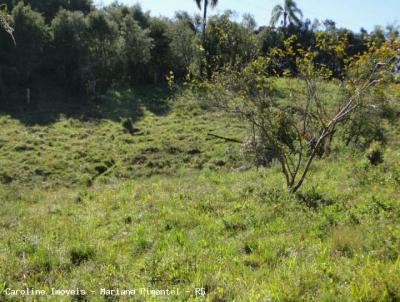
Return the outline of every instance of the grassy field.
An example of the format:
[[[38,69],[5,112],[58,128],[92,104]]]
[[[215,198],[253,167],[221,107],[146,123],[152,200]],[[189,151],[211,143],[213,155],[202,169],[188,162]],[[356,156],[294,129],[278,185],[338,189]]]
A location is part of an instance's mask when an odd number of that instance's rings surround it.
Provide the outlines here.
[[[240,145],[226,143],[207,136],[208,132],[221,133],[228,136],[242,135],[244,131],[243,125],[232,125],[232,121],[218,113],[206,113],[197,108],[192,110],[175,106],[173,110],[162,97],[166,94],[162,91],[148,91],[144,93],[125,92],[130,96],[122,96],[117,92],[111,98],[100,104],[88,104],[84,114],[76,115],[73,110],[81,112],[80,108],[68,107],[53,113],[46,107],[21,116],[15,113],[15,119],[8,115],[0,116],[1,137],[0,142],[0,182],[45,189],[56,187],[75,187],[83,185],[89,186],[94,182],[109,182],[161,174],[172,175],[188,170],[198,170],[204,167],[219,168],[226,165],[230,167],[238,165],[240,154]],[[124,128],[123,123],[129,119],[133,125],[132,134]]]
[[[178,105],[167,102],[163,91],[117,93],[78,116],[71,107],[51,112],[39,105],[29,116],[24,110],[0,115],[0,301],[308,301],[400,301],[400,156],[397,127],[391,130],[391,143],[385,148],[384,163],[372,166],[361,151],[347,150],[333,153],[329,159],[317,160],[304,187],[298,195],[288,195],[278,167],[244,169],[240,144],[230,143],[207,136],[209,132],[242,139],[246,134],[244,126],[217,112],[204,111],[181,99]],[[88,295],[14,297],[6,294],[6,288],[22,289],[28,287],[49,291],[53,289],[85,289]],[[128,297],[100,293],[100,289],[137,289],[136,295]],[[139,288],[180,290],[178,294],[157,296],[152,292],[140,293]],[[128,118],[133,124],[132,134],[122,125]],[[196,296],[194,288],[203,288],[206,296]]]

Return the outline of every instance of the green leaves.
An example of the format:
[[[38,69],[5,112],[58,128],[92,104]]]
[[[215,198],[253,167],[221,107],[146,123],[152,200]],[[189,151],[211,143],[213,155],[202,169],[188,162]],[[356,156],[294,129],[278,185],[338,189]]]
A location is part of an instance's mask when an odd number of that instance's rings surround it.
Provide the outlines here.
[[[15,39],[13,35],[14,30],[9,24],[9,20],[10,18],[7,12],[7,8],[5,4],[4,5],[0,5],[0,27],[9,34],[15,45],[16,43]]]

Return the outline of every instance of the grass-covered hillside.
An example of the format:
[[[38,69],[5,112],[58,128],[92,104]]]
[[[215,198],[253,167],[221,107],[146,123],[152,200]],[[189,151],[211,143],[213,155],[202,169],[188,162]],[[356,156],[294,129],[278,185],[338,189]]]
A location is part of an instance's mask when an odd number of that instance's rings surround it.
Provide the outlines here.
[[[239,124],[233,125],[232,120],[217,113],[204,112],[183,102],[175,107],[167,98],[167,91],[152,87],[137,92],[127,91],[123,93],[116,92],[95,102],[90,102],[82,106],[66,106],[67,100],[62,100],[61,104],[33,104],[33,111],[21,108],[0,116],[1,133],[0,140],[0,182],[4,184],[28,186],[43,189],[55,187],[75,187],[85,185],[89,187],[95,182],[112,182],[157,174],[172,175],[189,170],[198,170],[206,167],[211,169],[226,166],[240,166],[240,144],[227,144],[208,135],[209,132],[240,137],[245,126]]]
[[[40,104],[2,114],[0,118],[0,301],[400,301],[400,155],[398,139],[399,125],[391,124],[389,140],[384,150],[383,163],[372,165],[364,152],[349,148],[334,148],[329,158],[316,160],[304,185],[298,194],[288,194],[279,165],[275,164],[268,168],[249,168],[242,157],[240,144],[216,138],[207,133],[243,140],[246,136],[245,125],[216,111],[208,111],[193,105],[193,96],[185,95],[178,100],[168,99],[163,91],[148,90],[143,92],[116,93],[84,108],[50,106],[52,110]],[[53,289],[84,289],[87,296],[9,296],[5,289],[24,289],[28,287],[49,292]],[[102,294],[99,289],[179,289],[179,294],[156,296],[138,292],[131,297]],[[195,288],[204,288],[205,296],[195,296]]]

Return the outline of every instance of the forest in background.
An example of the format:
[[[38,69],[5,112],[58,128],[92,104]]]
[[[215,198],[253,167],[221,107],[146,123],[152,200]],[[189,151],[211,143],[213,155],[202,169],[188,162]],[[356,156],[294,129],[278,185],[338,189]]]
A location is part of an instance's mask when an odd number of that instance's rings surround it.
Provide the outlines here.
[[[10,14],[9,21],[14,30],[15,45],[4,30],[0,34],[0,106],[4,108],[26,101],[26,89],[30,88],[32,100],[40,98],[51,86],[62,90],[63,94],[78,96],[96,96],[104,93],[111,88],[124,87],[147,83],[161,85],[167,83],[167,77],[173,75],[175,81],[201,80],[228,65],[239,70],[258,57],[270,53],[272,49],[284,49],[284,40],[295,34],[297,38],[296,48],[316,48],[318,36],[333,43],[342,43],[344,48],[340,55],[328,50],[319,52],[316,62],[327,65],[334,77],[341,77],[346,60],[367,50],[371,43],[381,46],[386,39],[396,39],[399,35],[399,29],[393,25],[385,27],[377,26],[371,33],[363,29],[357,32],[337,27],[333,20],[310,20],[302,17],[301,11],[297,7],[280,23],[277,15],[271,17],[271,26],[257,27],[254,18],[249,14],[244,15],[241,22],[236,21],[231,11],[208,17],[207,26],[203,28],[204,22],[202,15],[193,16],[179,10],[173,19],[152,16],[138,5],[128,6],[116,3],[97,9],[90,0],[27,1],[1,0],[0,4],[5,4]],[[295,56],[282,56],[274,67],[280,75],[289,69],[293,76],[297,74]],[[268,23],[269,12],[265,12]]]

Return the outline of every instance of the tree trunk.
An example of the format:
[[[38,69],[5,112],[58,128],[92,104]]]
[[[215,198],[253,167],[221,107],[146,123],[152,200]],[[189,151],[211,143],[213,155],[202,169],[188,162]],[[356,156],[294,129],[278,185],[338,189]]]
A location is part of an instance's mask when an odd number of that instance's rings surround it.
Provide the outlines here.
[[[287,11],[284,11],[284,22],[283,26],[286,31],[287,23],[287,18],[288,14]]]
[[[325,158],[329,157],[331,150],[331,144],[333,139],[334,133],[335,135],[335,130],[333,129],[331,134],[326,138],[324,145],[324,152],[323,157]]]
[[[26,91],[26,100],[28,105],[30,104],[31,98],[31,92],[30,88],[27,88]]]
[[[289,186],[289,188],[292,193],[296,193],[296,192],[302,185],[308,172],[312,162],[314,159],[317,153],[318,148],[325,139],[325,138],[331,134],[332,134],[331,130],[323,130],[323,131],[316,144],[313,150],[311,155],[309,157],[307,162],[300,179],[294,187]]]
[[[206,31],[207,15],[208,4],[208,0],[204,0],[204,4],[203,21],[203,48],[205,45]]]
[[[207,68],[208,67],[203,65],[207,65],[207,60],[206,41],[206,30],[207,18],[208,0],[204,0],[203,19],[203,33],[202,44],[204,52],[204,62],[203,60],[200,64],[200,74],[203,75],[204,69],[205,68]]]
[[[286,39],[288,35],[287,30],[287,20],[288,14],[286,10],[285,10],[283,15],[284,17],[283,26],[283,30],[284,38]]]

